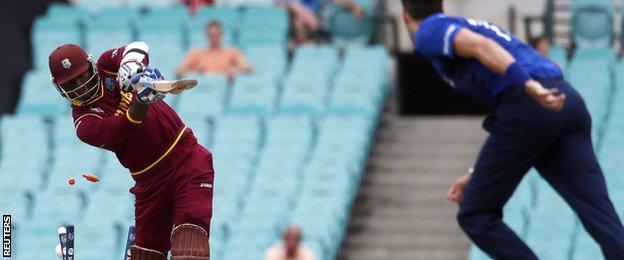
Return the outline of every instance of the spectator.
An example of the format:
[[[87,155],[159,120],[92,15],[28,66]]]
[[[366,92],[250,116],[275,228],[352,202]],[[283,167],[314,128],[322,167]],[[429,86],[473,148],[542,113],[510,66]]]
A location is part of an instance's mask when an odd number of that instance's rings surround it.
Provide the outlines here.
[[[212,5],[214,4],[214,0],[181,0],[181,3],[187,6],[192,15],[196,15],[197,12],[202,6],[207,5]]]
[[[284,233],[284,239],[283,243],[279,243],[274,245],[267,251],[265,256],[265,260],[311,260],[316,259],[313,251],[305,246],[301,246],[300,243],[302,237],[300,229],[293,226],[289,226]]]
[[[331,2],[348,10],[359,20],[363,19],[364,15],[364,10],[353,0],[279,0],[283,4],[290,14],[294,37],[294,41],[295,45],[305,44],[309,39],[309,35],[317,32],[320,28],[319,22],[317,16],[324,3]]]
[[[319,22],[317,17],[317,13],[322,6],[323,0],[279,0],[283,4],[290,14],[294,37],[294,42],[296,46],[307,42],[309,35],[319,30]]]
[[[206,34],[209,44],[208,48],[200,48],[192,50],[187,54],[177,70],[177,74],[181,74],[191,72],[199,72],[207,74],[220,74],[225,76],[231,81],[237,74],[251,71],[251,65],[240,51],[236,48],[229,48],[222,46],[222,37],[223,31],[219,22],[215,21],[210,21],[206,27]]]
[[[549,50],[550,46],[549,42],[547,38],[543,36],[538,36],[540,37],[536,37],[529,40],[529,44],[536,49],[539,53],[545,57],[549,57]]]

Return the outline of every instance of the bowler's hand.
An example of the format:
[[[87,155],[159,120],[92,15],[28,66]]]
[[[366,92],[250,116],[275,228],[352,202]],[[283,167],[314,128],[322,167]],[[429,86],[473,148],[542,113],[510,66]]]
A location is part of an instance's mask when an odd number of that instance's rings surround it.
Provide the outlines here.
[[[454,181],[451,187],[447,193],[447,198],[448,200],[453,202],[460,203],[463,199],[463,194],[465,187],[469,181],[471,177],[472,173],[472,168],[470,168],[467,172]]]
[[[565,102],[566,96],[562,93],[558,94],[558,88],[547,89],[543,87],[540,83],[534,80],[530,80],[526,82],[524,89],[526,93],[534,99],[543,107],[548,110],[557,112],[563,108]]]

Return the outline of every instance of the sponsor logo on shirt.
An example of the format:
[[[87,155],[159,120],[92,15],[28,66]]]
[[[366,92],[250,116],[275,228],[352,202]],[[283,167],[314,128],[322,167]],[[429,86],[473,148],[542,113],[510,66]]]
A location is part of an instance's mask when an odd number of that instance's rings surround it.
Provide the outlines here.
[[[98,107],[92,107],[90,108],[91,112],[98,113],[104,113],[104,110],[102,108]]]
[[[130,105],[131,101],[133,97],[133,93],[120,91],[120,94],[121,98],[118,105],[118,109],[116,110],[115,115],[116,116],[124,115],[127,111]]]
[[[115,84],[115,80],[112,78],[106,77],[104,81],[105,85],[105,88],[110,91],[114,88]]]
[[[212,188],[213,186],[212,184],[208,183],[201,183],[200,186],[200,188]]]

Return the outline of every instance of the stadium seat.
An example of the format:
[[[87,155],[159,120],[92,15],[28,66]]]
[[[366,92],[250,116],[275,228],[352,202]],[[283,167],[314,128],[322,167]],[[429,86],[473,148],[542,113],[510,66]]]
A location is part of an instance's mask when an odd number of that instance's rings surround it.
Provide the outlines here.
[[[549,48],[549,58],[553,60],[555,63],[561,67],[562,71],[565,71],[567,64],[567,58],[568,54],[566,49],[564,47],[558,46],[554,46]]]
[[[285,9],[273,7],[274,8],[248,8],[244,10],[242,14],[239,35],[239,45],[244,49],[250,46],[272,46],[284,48],[287,40],[288,26],[288,18]]]
[[[250,46],[245,49],[245,53],[247,58],[252,65],[254,73],[272,75],[276,77],[281,78],[285,71],[287,63],[287,55],[286,51],[282,48],[278,47],[264,46]]]
[[[68,102],[60,96],[51,81],[50,76],[47,72],[35,71],[29,71],[22,82],[22,92],[20,96],[20,100],[18,104],[17,111],[18,115],[31,115],[54,116],[58,115],[67,110],[68,106]]]
[[[89,12],[84,8],[80,6],[76,6],[68,4],[60,3],[52,3],[48,8],[46,15],[47,17],[54,18],[55,21],[58,22],[74,23],[83,21],[89,18]]]
[[[490,260],[491,258],[485,253],[479,249],[476,245],[472,244],[469,249],[469,251],[468,260]]]
[[[266,119],[266,135],[267,143],[289,142],[294,141],[306,144],[311,144],[314,133],[314,128],[310,117],[304,116],[274,116]]]
[[[72,17],[65,18],[64,16],[56,17],[47,16],[45,17],[41,17],[36,20],[31,31],[31,37],[33,48],[33,55],[35,68],[39,70],[48,70],[48,58],[50,53],[57,47],[63,44],[72,43],[84,46],[84,45],[81,41],[80,29],[77,20]]]
[[[77,136],[73,119],[69,114],[64,115],[60,115],[54,118],[54,123],[51,130],[52,134],[52,147],[63,146],[72,146],[87,145],[82,143]]]
[[[29,196],[22,192],[9,192],[4,189],[0,189],[0,211],[3,214],[7,214],[12,216],[14,222],[21,223],[27,222],[30,218],[30,214],[32,209],[32,202]]]
[[[225,109],[225,102],[228,95],[228,85],[227,80],[225,77],[218,75],[207,76],[198,74],[191,74],[187,75],[184,75],[183,78],[196,78],[199,84],[195,89],[190,90],[179,96],[177,108],[178,113],[184,118],[189,117],[195,117],[206,118],[210,116],[215,116],[223,114]]]
[[[266,115],[272,112],[274,107],[277,94],[277,88],[275,80],[271,75],[252,74],[239,76],[234,82],[232,96],[229,106],[228,113],[240,115]]]
[[[60,223],[53,221],[36,221],[38,222],[26,223],[15,227],[13,250],[16,259],[36,260],[37,259],[49,259],[54,258],[54,248],[59,243],[59,239],[57,230],[60,225],[69,224],[67,223]]]
[[[69,223],[75,223],[82,219],[86,203],[83,196],[78,191],[67,189],[63,192],[41,192],[36,195],[32,219],[39,223],[43,223],[47,222],[56,224]],[[62,205],[58,203],[62,201]]]
[[[614,4],[611,0],[575,0],[572,9],[572,31],[572,37],[579,47],[592,46],[603,47],[611,46],[611,42],[614,34],[613,30]]]
[[[317,45],[307,44],[299,47],[295,53],[291,71],[295,72],[300,71],[304,73],[309,73],[311,70],[318,71],[322,74],[326,74],[335,71],[338,65],[339,56],[338,49],[327,45]]]
[[[373,30],[373,15],[375,7],[375,1],[369,0],[356,0],[355,2],[364,10],[364,17],[360,20],[353,16],[351,11],[335,4],[329,4],[323,15],[326,25],[329,29],[332,36],[332,41],[339,45],[347,45],[356,44],[363,45],[370,41]]]
[[[314,115],[322,113],[325,107],[326,97],[329,87],[326,80],[311,80],[299,79],[295,77],[291,77],[285,82],[283,96],[279,108],[279,113],[287,115]]]
[[[16,161],[20,160],[42,166],[48,158],[48,152],[50,145],[48,138],[48,128],[46,123],[42,117],[38,116],[2,116],[0,119],[0,137],[2,149],[0,155],[3,160]]]
[[[150,66],[159,68],[166,78],[175,78],[174,71],[182,59],[184,54],[185,45],[183,34],[186,30],[185,26],[188,21],[188,12],[186,8],[181,6],[166,8],[153,8],[148,12],[138,25],[138,40],[146,42],[150,47]]]
[[[81,223],[75,226],[75,234],[76,238],[74,244],[75,253],[76,258],[100,260],[119,258],[122,254],[123,249],[120,247],[125,246],[125,242],[121,239],[119,227],[105,221],[94,221],[90,223]]]
[[[90,51],[96,60],[102,52],[108,49],[120,47],[126,45],[134,40],[134,25],[140,16],[139,8],[121,7],[114,8],[110,7],[98,11],[92,19],[88,20],[85,24],[85,33],[86,47]]]
[[[69,178],[74,178],[79,182],[84,181],[81,174],[96,172],[100,167],[103,154],[101,149],[84,145],[79,146],[65,146],[57,148],[55,152],[55,161],[52,166],[48,171],[47,182],[46,188],[54,191],[65,191],[68,187],[68,182]],[[88,185],[77,185],[73,189],[86,191],[95,187]]]
[[[138,1],[133,1],[129,2],[125,0],[110,0],[106,1],[92,0],[72,0],[72,4],[81,8],[86,9],[92,12],[99,12],[103,10],[107,10],[121,7],[125,8],[132,7],[137,7],[135,6],[128,6],[128,4],[133,4]]]

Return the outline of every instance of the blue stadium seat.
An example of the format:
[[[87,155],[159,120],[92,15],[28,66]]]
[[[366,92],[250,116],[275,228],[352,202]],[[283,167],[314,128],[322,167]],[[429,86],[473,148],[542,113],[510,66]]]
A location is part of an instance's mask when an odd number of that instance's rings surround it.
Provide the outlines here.
[[[287,54],[284,48],[267,46],[252,46],[246,48],[245,51],[246,56],[252,65],[254,73],[263,74],[267,74],[272,75],[276,77],[281,78],[286,68],[287,62]]]
[[[75,234],[76,238],[74,244],[76,258],[91,259],[97,260],[114,259],[122,256],[122,251],[121,247],[126,245],[124,240],[123,245],[119,233],[120,232],[119,228],[110,223],[102,221],[97,222],[96,221],[89,223],[81,223],[75,226]]]
[[[476,245],[472,244],[470,245],[469,251],[468,260],[491,260],[492,258],[490,257],[485,253],[479,249]]]
[[[30,212],[32,209],[32,202],[26,194],[22,192],[10,192],[0,188],[0,211],[3,214],[7,214],[12,215],[13,222],[20,223],[26,222],[30,217]]]
[[[197,139],[200,144],[206,147],[210,147],[211,136],[210,131],[211,133],[210,125],[207,118],[199,116],[192,116],[188,117],[184,117],[183,120],[188,127],[192,129],[193,133]]]
[[[243,27],[239,34],[238,45],[242,48],[246,49],[246,48],[259,46],[278,47],[282,48],[286,45],[287,41],[286,31],[281,30],[273,27],[257,28],[247,28]]]
[[[4,116],[0,118],[0,132],[1,148],[0,156],[2,159],[0,166],[5,170],[9,169],[18,170],[22,173],[27,170],[29,174],[39,175],[47,162],[48,158],[49,145],[48,138],[48,128],[42,117],[36,116]],[[3,174],[0,174],[1,179]]]
[[[92,0],[73,0],[72,3],[73,5],[81,8],[86,9],[92,12],[97,13],[101,12],[102,10],[106,10],[115,9],[121,7],[126,8],[137,7],[135,6],[130,6],[127,4],[133,4],[138,1],[133,1],[129,2],[125,0],[110,0],[106,1]]]
[[[306,144],[311,144],[314,136],[314,129],[312,123],[311,118],[306,116],[277,116],[273,117],[266,118],[266,135],[267,143],[281,143],[279,142],[289,143],[293,141]]]
[[[565,71],[567,63],[567,56],[568,56],[566,48],[559,46],[551,46],[549,50],[549,58],[555,62],[556,64],[560,66],[563,71]]]
[[[29,71],[22,82],[22,91],[16,112],[20,115],[32,115],[55,116],[60,114],[68,108],[68,102],[59,95],[51,81],[50,76],[47,72],[35,71]]]
[[[88,20],[85,24],[85,37],[87,49],[93,54],[96,60],[101,53],[108,49],[120,47],[126,45],[134,40],[134,25],[140,17],[140,11],[138,8],[124,7],[109,7],[98,11],[92,19]]]
[[[376,118],[380,115],[386,96],[385,90],[383,86],[373,81],[359,80],[351,77],[349,78],[341,78],[337,80],[336,84],[329,108],[329,113],[335,115],[361,115]]]
[[[576,235],[574,241],[574,245],[572,250],[573,252],[571,259],[575,260],[586,259],[600,259],[604,258],[600,247],[593,239],[584,229],[580,228],[578,233]]]
[[[298,79],[295,77],[290,77],[286,81],[284,88],[283,96],[280,104],[279,111],[280,114],[293,115],[313,115],[320,114],[324,110],[326,99],[326,97],[329,87],[326,80],[310,80]]]
[[[66,223],[75,223],[82,219],[84,211],[86,205],[84,200],[80,193],[68,187],[65,192],[39,192],[35,198],[35,202],[32,219],[39,223],[44,223],[45,221],[57,224]]]
[[[70,17],[66,19],[63,16],[59,17],[53,17],[48,16],[36,19],[31,32],[31,37],[33,48],[33,55],[35,68],[39,70],[48,70],[48,58],[50,53],[57,47],[63,44],[72,43],[82,45],[78,21]]]
[[[179,96],[177,110],[182,117],[205,117],[223,114],[225,107],[225,101],[228,94],[228,85],[226,77],[215,75],[208,76],[196,74],[191,74],[189,75],[184,75],[183,78],[197,78],[199,86]]]
[[[375,7],[375,1],[369,0],[356,0],[355,2],[364,10],[364,17],[360,20],[353,16],[351,11],[335,4],[329,4],[326,9],[323,15],[326,25],[329,29],[332,35],[332,41],[340,45],[345,45],[356,44],[363,45],[368,43],[371,38],[373,30],[373,15]]]
[[[572,25],[572,35],[575,41],[580,47],[591,46],[599,46],[601,47],[610,46],[614,34],[613,29],[614,5],[613,1],[607,0],[576,0],[572,7],[573,18]]]
[[[42,259],[49,259],[54,258],[54,247],[59,243],[59,239],[57,230],[59,226],[68,223],[61,223],[53,221],[47,221],[39,220],[35,222],[25,223],[15,227],[14,231],[13,250],[16,259],[25,259],[29,260]]]
[[[72,146],[87,145],[82,143],[77,136],[72,116],[65,114],[67,115],[60,115],[54,118],[54,123],[51,130],[52,132],[52,143],[53,147],[62,146]]]
[[[239,39],[239,45],[244,49],[249,46],[267,46],[285,47],[287,39],[288,25],[288,17],[285,9],[273,7],[274,8],[248,8],[243,11],[241,19]]]
[[[291,70],[295,72],[300,71],[303,73],[308,73],[312,70],[325,74],[335,71],[339,64],[338,65],[339,56],[338,49],[327,45],[318,45],[308,44],[300,47],[296,50]]]
[[[90,12],[84,8],[79,6],[69,5],[71,4],[58,3],[54,3],[49,6],[45,16],[52,18],[57,22],[70,23],[72,24],[78,22],[84,21],[88,19]]]
[[[232,96],[228,111],[231,114],[256,115],[266,115],[272,112],[277,95],[277,88],[275,80],[271,75],[265,75],[253,74],[240,76],[234,81]]]
[[[150,47],[150,66],[159,68],[166,78],[175,78],[174,73],[175,69],[179,64],[183,57],[185,44],[183,38],[184,27],[188,21],[188,12],[186,8],[181,6],[165,8],[155,8],[150,10],[141,21],[138,25],[138,40],[146,42]]]

